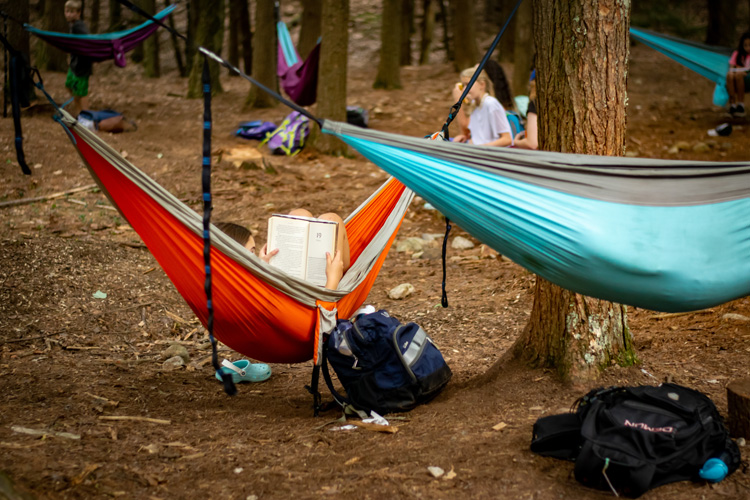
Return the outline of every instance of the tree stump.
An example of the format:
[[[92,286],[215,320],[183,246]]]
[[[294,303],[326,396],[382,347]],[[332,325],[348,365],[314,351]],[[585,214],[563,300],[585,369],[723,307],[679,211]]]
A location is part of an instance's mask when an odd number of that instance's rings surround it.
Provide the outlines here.
[[[730,433],[735,438],[743,437],[750,440],[750,378],[732,381],[727,387],[728,410],[729,414],[728,425]]]

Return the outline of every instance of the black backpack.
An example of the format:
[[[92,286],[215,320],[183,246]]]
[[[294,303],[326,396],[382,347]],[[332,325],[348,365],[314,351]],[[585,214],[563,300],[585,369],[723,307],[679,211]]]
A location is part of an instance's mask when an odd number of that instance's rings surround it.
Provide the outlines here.
[[[374,411],[382,415],[391,412],[407,411],[435,397],[447,384],[452,374],[442,355],[430,338],[420,326],[414,323],[403,324],[383,310],[368,314],[362,314],[353,321],[339,320],[335,329],[324,336],[323,363],[323,374],[329,389],[337,401],[345,408],[349,405],[366,412]],[[329,362],[347,393],[347,397],[341,396],[333,387],[328,367]]]
[[[618,387],[595,389],[579,400],[576,412],[539,418],[534,426],[531,450],[540,455],[575,461],[575,476],[578,481],[593,488],[617,491],[631,497],[638,497],[651,488],[682,480],[721,480],[723,475],[712,479],[702,468],[711,459],[720,459],[726,466],[725,472],[731,474],[740,464],[740,450],[731,439],[721,417],[712,401],[700,392],[674,384],[663,384],[659,386]]]

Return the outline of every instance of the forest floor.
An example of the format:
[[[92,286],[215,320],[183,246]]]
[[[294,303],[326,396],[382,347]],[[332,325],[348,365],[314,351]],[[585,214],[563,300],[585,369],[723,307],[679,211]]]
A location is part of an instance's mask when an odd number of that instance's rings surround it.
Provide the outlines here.
[[[101,193],[87,189],[69,196],[0,209],[0,493],[9,491],[11,479],[20,498],[372,498],[605,498],[612,494],[586,489],[574,480],[571,463],[536,456],[529,451],[532,427],[537,418],[567,410],[586,389],[562,384],[553,370],[533,369],[503,357],[528,321],[535,277],[506,258],[482,257],[479,248],[448,252],[448,309],[440,308],[440,258],[420,258],[392,249],[367,301],[404,320],[419,321],[443,352],[455,375],[445,391],[431,403],[390,419],[398,433],[338,429],[340,412],[333,409],[314,419],[307,390],[312,364],[272,364],[273,375],[266,383],[239,386],[239,394],[228,398],[214,378],[203,330],[150,253]],[[706,392],[726,416],[726,383],[750,372],[750,300],[745,298],[710,309],[676,316],[629,307],[628,317],[639,360],[637,367],[608,369],[592,386],[653,384],[669,380]],[[129,160],[195,210],[200,211],[201,100],[186,100],[186,82],[172,72],[157,80],[144,79],[137,64],[121,69],[100,63],[92,80],[91,107],[120,109],[139,124],[136,132],[100,135]],[[731,120],[711,104],[712,85],[648,48],[635,46],[630,57],[627,150],[643,157],[735,161],[750,159],[749,124],[737,120],[729,137],[710,138],[706,130]],[[264,236],[268,214],[303,206],[314,212],[350,213],[387,177],[356,153],[347,159],[306,152],[290,159],[259,151],[277,173],[243,169],[224,159],[213,167],[214,220],[237,220]],[[402,91],[373,90],[375,47],[354,44],[349,73],[349,103],[370,110],[370,128],[420,137],[441,128],[457,73],[447,64],[402,68]],[[0,120],[1,175],[0,202],[45,196],[94,183],[62,129],[50,117],[50,108],[39,105],[24,114],[25,150],[34,175],[23,176],[15,161],[12,120]],[[214,98],[214,151],[255,150],[256,143],[232,136],[239,122],[255,118],[279,122],[288,111],[283,106],[255,112],[241,109],[249,86],[243,79],[223,77],[224,93]],[[750,498],[750,473],[746,459],[739,471],[718,485],[684,482],[657,488],[643,498],[676,499]],[[408,213],[397,239],[444,232],[444,220],[417,198]],[[191,357],[186,369],[164,369],[163,352],[173,341],[183,343]],[[64,97],[64,74],[48,74],[44,82],[53,96]],[[417,290],[404,300],[391,300],[385,292],[406,281]],[[108,420],[112,416],[147,417],[164,421]],[[447,474],[435,479],[427,468],[440,466]],[[44,431],[45,437],[18,432],[22,428]],[[243,357],[224,348],[221,355],[234,360]],[[451,236],[473,237],[455,227]]]

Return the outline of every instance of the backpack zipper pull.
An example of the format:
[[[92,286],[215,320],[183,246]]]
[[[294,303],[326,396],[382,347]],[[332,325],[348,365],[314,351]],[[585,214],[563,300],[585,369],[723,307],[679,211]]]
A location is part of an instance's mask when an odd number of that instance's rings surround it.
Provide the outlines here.
[[[606,473],[606,471],[609,465],[610,460],[609,458],[605,458],[605,462],[604,466],[602,470],[602,473],[610,488],[616,497],[619,497],[619,495],[613,486]]]

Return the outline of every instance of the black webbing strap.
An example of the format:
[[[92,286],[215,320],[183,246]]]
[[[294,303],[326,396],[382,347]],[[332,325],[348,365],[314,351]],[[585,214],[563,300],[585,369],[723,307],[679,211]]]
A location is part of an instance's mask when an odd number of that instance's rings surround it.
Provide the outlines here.
[[[283,97],[282,95],[257,81],[223,58],[211,51],[201,46],[196,49],[205,56],[212,59],[231,71],[242,77],[287,106],[305,116],[316,123],[322,128],[322,120],[314,116],[310,111]],[[189,43],[188,39],[183,35],[153,16],[137,6],[128,0],[116,0],[121,4],[129,8],[135,12],[147,18]]]
[[[518,0],[516,4],[507,19],[502,28],[485,54],[469,82],[459,99],[451,108],[447,119],[442,129],[445,138],[448,139],[449,135],[448,127],[457,114],[465,98],[489,59],[491,55],[494,51],[506,29],[512,19],[520,4],[524,0]]]
[[[313,402],[314,416],[318,417],[322,406],[322,396],[319,391],[320,365],[315,365],[313,368],[310,385],[305,387],[309,393],[313,395]]]
[[[449,220],[446,216],[446,230],[443,242],[442,249],[442,270],[443,272],[442,287],[441,304],[443,308],[448,308],[448,302],[446,288],[447,271],[446,270],[447,243],[448,241],[449,233],[452,227]]]
[[[22,170],[25,175],[31,175],[31,171],[26,163],[23,148],[23,137],[21,119],[21,109],[22,94],[21,83],[24,79],[23,71],[29,71],[23,58],[23,54],[11,46],[5,35],[0,35],[0,41],[4,45],[6,52],[6,66],[7,64],[7,56],[10,55],[10,59],[8,80],[10,91],[11,109],[14,123],[15,141],[15,145],[17,160]]]
[[[212,282],[210,224],[212,207],[211,184],[211,133],[212,129],[211,116],[211,83],[210,72],[207,58],[204,58],[202,74],[202,82],[204,99],[203,132],[202,177],[202,192],[204,209],[203,216],[204,259],[205,267],[205,282],[204,286],[207,302],[207,329],[212,347],[212,364],[217,373],[221,376],[225,392],[231,396],[237,393],[231,374],[223,371],[218,363],[217,342],[213,334],[214,314],[212,299]]]

